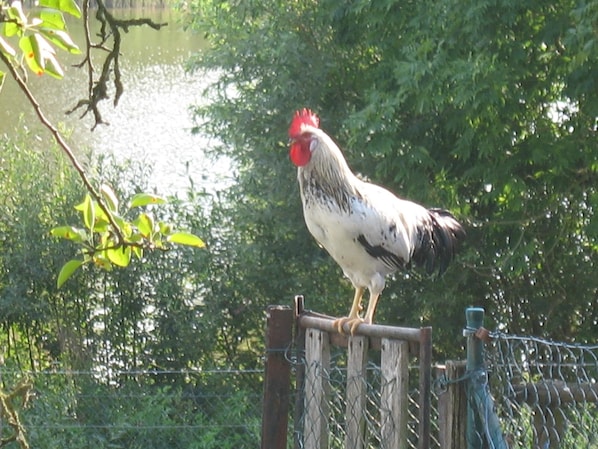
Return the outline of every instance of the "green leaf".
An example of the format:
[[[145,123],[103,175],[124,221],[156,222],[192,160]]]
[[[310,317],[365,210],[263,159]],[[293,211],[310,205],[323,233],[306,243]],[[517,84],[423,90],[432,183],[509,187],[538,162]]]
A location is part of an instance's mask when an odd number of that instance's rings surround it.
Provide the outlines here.
[[[10,7],[5,10],[9,19],[17,20],[17,26],[22,27],[27,23],[27,18],[23,10],[21,1],[13,1]],[[7,22],[7,26],[8,24],[11,22]]]
[[[127,246],[122,246],[120,247],[106,250],[106,255],[111,262],[116,265],[121,267],[125,267],[129,265],[131,257],[131,248]]]
[[[79,48],[74,42],[68,33],[64,31],[44,27],[39,29],[41,33],[58,47],[72,54],[81,54],[81,50]]]
[[[55,56],[55,52],[53,48],[45,38],[39,34],[35,34],[22,37],[19,41],[19,45],[24,54],[26,62],[31,71],[39,75],[46,73],[57,78],[62,78],[64,74]]]
[[[67,13],[77,18],[81,18],[81,12],[77,3],[73,0],[40,0],[38,4],[42,7],[46,7],[59,10]]]
[[[95,265],[107,271],[111,271],[113,267],[112,263],[110,261],[105,255],[101,254],[95,254],[92,259]]]
[[[67,262],[61,269],[58,276],[57,281],[57,288],[60,288],[73,274],[84,262],[81,260],[74,259]]]
[[[154,204],[162,204],[167,203],[165,199],[159,196],[151,194],[144,193],[140,193],[133,196],[133,197],[130,201],[130,208],[140,207],[149,205]]]
[[[43,60],[40,56],[38,47],[35,40],[35,35],[30,36],[26,36],[22,37],[19,41],[19,46],[23,52],[26,62],[28,66],[32,72],[38,75],[42,75],[44,73]]]
[[[141,260],[143,256],[143,250],[141,247],[135,246],[131,248],[133,253],[137,258],[139,260]]]
[[[75,209],[81,211],[83,215],[83,220],[86,227],[93,232],[95,223],[95,202],[91,198],[91,197],[88,193],[84,198],[83,202],[76,206]]]
[[[16,57],[16,52],[12,47],[12,46],[7,43],[1,36],[0,39],[0,52],[1,52],[7,56],[12,58]]]
[[[11,37],[16,35],[22,30],[18,24],[13,22],[8,22],[4,24],[4,35],[7,37]]]
[[[117,212],[119,203],[119,201],[114,191],[110,186],[106,184],[102,184],[100,188],[100,192],[108,208],[112,212]]]
[[[72,226],[61,226],[54,228],[50,231],[51,235],[57,237],[62,238],[73,241],[78,243],[87,240],[87,235],[85,231],[81,229],[76,228]]]
[[[154,231],[154,219],[149,215],[144,213],[139,215],[139,216],[133,223],[139,230],[142,235],[146,238],[150,238]]]
[[[64,76],[64,72],[57,59],[54,54],[48,56],[46,62],[45,73],[57,79],[62,79]]]
[[[66,31],[66,25],[63,14],[58,11],[47,9],[45,9],[40,12],[39,17],[42,21],[43,27]]]
[[[5,73],[1,71],[0,72],[0,90],[1,92],[4,81],[5,77]]]
[[[199,248],[203,248],[206,246],[203,240],[193,234],[184,232],[177,232],[168,236],[167,239],[168,242],[182,245],[191,246]]]

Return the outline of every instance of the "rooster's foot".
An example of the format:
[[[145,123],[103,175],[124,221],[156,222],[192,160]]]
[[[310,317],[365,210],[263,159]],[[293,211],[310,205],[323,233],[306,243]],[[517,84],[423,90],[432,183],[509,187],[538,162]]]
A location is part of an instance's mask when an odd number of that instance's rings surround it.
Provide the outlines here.
[[[345,317],[337,319],[333,322],[333,326],[337,332],[341,334],[345,334],[344,329],[345,324],[348,324],[349,326],[351,336],[353,336],[360,324],[364,323],[366,321],[359,317]]]

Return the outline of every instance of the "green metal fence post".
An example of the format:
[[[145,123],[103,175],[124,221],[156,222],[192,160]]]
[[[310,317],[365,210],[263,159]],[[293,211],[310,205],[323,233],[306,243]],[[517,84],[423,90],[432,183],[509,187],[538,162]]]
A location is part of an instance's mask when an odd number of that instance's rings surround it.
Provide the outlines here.
[[[467,443],[468,449],[508,449],[495,408],[494,401],[490,393],[487,372],[484,362],[484,342],[478,337],[477,332],[483,326],[484,308],[466,308],[466,315],[467,326],[463,334],[467,337],[467,362],[466,366],[468,375],[467,396]]]
[[[474,336],[474,331],[482,327],[484,318],[484,309],[477,307],[471,307],[466,309],[466,328],[463,333],[467,338],[467,355],[466,372],[471,374],[483,370],[483,342]],[[479,419],[473,398],[475,385],[470,380],[467,390],[468,395],[467,418],[467,443],[468,449],[483,449],[482,429],[481,428],[482,424]]]

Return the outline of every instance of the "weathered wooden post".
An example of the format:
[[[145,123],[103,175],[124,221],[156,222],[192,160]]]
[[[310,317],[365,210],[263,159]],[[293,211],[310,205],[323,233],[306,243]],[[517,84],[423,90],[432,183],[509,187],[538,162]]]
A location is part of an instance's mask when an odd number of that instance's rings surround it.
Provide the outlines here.
[[[366,397],[367,393],[366,389],[367,365],[368,338],[363,336],[350,336],[348,344],[347,379],[346,392],[346,428],[345,449],[364,449],[365,417],[365,410],[367,406]]]
[[[382,338],[381,345],[381,377],[382,381],[381,390],[381,449],[407,449],[409,389],[409,343],[405,341]]]
[[[439,376],[446,379],[446,389],[438,395],[439,431],[439,437],[440,447],[444,449],[461,449],[467,447],[466,439],[467,417],[467,398],[465,384],[463,381],[466,367],[466,361],[447,361],[444,367],[439,367]]]
[[[290,364],[285,356],[285,352],[289,349],[292,341],[293,319],[293,312],[291,308],[286,306],[268,306],[267,311],[267,322],[264,390],[263,399],[262,434],[261,449],[286,449],[288,424],[290,392],[290,375],[291,369]]]

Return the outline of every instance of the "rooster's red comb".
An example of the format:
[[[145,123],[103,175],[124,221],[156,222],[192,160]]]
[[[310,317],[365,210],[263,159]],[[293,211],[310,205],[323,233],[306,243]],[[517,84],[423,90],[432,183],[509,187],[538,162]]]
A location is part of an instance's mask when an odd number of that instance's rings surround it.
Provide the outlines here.
[[[305,108],[301,110],[296,111],[293,117],[289,130],[289,136],[294,137],[300,135],[302,131],[301,129],[302,125],[309,125],[318,128],[319,126],[319,120],[318,116],[309,109]]]

